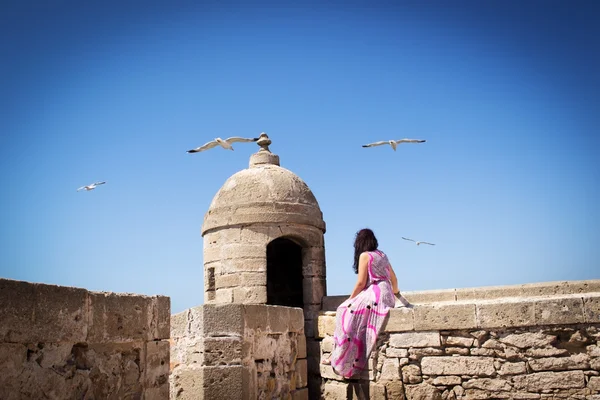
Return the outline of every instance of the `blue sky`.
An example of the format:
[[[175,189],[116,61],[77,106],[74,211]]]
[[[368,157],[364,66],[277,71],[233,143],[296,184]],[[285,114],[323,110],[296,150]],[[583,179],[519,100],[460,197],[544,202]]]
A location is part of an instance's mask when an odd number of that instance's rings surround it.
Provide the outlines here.
[[[217,149],[195,155],[184,152],[216,137],[269,135],[282,164],[305,180],[319,201],[327,226],[325,237],[329,294],[349,294],[356,279],[351,269],[354,232],[363,227],[372,227],[398,274],[402,291],[600,278],[600,161],[600,27],[598,2],[517,1],[287,2],[136,2],[14,1],[3,2],[0,18],[0,105],[3,111],[0,120],[0,277],[109,291],[170,295],[173,313],[203,303],[202,220],[215,193],[230,175],[248,166],[249,156],[259,148],[253,144],[238,144],[233,152]],[[426,144],[363,149],[363,143],[408,137],[427,139]],[[101,179],[108,183],[92,192],[75,192],[78,187]],[[434,242],[436,246],[414,246],[401,236]]]

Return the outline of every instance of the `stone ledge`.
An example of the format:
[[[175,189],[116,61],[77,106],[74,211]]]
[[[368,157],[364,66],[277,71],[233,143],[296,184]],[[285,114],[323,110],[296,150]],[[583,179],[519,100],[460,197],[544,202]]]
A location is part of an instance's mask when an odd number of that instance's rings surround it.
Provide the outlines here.
[[[389,316],[384,327],[384,332],[395,332],[437,330],[481,329],[560,325],[584,323],[600,323],[600,292],[595,293],[573,294],[549,297],[511,298],[453,302],[441,302],[433,304],[417,304],[410,308],[391,309]],[[327,335],[333,335],[335,327],[335,312],[329,311],[323,311],[319,313],[316,334],[321,339]]]
[[[542,298],[573,295],[581,297],[593,293],[600,293],[600,279],[595,280],[571,281],[560,281],[501,286],[492,286],[473,288],[466,288],[419,291],[402,291],[403,295],[408,299],[411,304],[426,304],[442,302],[457,302],[470,303],[511,298]],[[334,311],[343,301],[347,299],[349,295],[323,296],[321,308],[325,311]]]
[[[0,342],[17,343],[61,343],[65,342],[106,343],[168,339],[170,332],[170,298],[163,296],[148,296],[124,293],[92,292],[85,289],[4,279],[0,279]]]

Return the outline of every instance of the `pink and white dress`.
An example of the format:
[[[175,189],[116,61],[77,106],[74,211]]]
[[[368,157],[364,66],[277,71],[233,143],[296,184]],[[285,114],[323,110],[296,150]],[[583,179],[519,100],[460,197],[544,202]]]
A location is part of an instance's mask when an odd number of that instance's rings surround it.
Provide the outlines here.
[[[375,345],[379,333],[390,308],[394,308],[395,300],[390,279],[390,264],[386,255],[378,250],[368,252],[369,257],[368,266],[368,278],[366,286],[356,297],[346,300],[337,308],[334,338],[335,344],[330,359],[332,367],[335,373],[344,377],[349,378],[361,372],[364,368]]]

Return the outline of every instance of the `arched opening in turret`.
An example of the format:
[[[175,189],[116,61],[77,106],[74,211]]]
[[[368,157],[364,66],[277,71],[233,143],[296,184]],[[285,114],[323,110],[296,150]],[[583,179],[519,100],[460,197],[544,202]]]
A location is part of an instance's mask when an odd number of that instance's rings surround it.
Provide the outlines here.
[[[303,285],[302,262],[302,247],[290,239],[284,238],[278,238],[270,242],[267,246],[267,304],[272,305],[278,305],[294,307],[303,307]]]

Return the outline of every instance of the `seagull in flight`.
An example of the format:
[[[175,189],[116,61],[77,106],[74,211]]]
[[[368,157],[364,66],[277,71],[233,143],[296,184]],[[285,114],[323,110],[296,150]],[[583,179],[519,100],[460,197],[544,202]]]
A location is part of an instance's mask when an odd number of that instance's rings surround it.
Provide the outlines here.
[[[408,238],[402,237],[402,239],[414,242],[418,245],[417,246],[421,244],[435,245],[435,244],[427,242],[421,241],[416,241],[412,239]]]
[[[397,140],[381,141],[372,143],[364,145],[361,146],[364,147],[371,147],[384,145],[388,144],[392,147],[395,152],[398,144],[407,143],[422,143],[426,142],[426,140],[418,139],[404,139]]]
[[[230,150],[234,150],[231,143],[240,142],[255,142],[259,140],[259,138],[253,138],[231,137],[224,140],[218,137],[213,140],[195,149],[187,150],[187,153],[195,153],[210,149],[219,145],[223,148]]]
[[[92,184],[78,188],[77,191],[85,190],[88,191],[94,190],[97,186],[107,183],[103,181],[101,182],[96,182]]]

